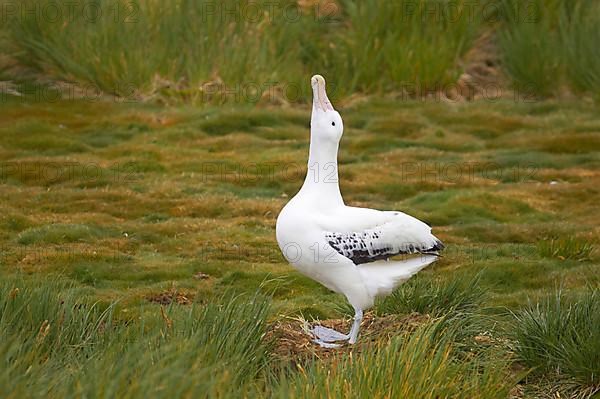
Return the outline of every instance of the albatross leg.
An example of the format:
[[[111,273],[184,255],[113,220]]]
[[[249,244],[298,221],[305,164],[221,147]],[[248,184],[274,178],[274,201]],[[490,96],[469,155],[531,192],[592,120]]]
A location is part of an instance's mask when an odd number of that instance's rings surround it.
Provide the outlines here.
[[[363,311],[360,309],[355,308],[355,315],[353,324],[349,334],[349,344],[353,344],[356,342],[358,335],[360,327],[361,322],[363,317]]]
[[[328,328],[320,325],[317,325],[312,328],[311,333],[316,337],[318,341],[328,343],[338,341],[347,340],[351,337],[349,335],[341,333],[333,329]]]
[[[355,308],[355,314],[353,324],[349,333],[350,334],[343,334],[335,330],[319,325],[313,327],[310,331],[315,337],[314,342],[325,348],[337,348],[341,346],[340,344],[336,344],[335,342],[348,340],[349,344],[354,344],[357,339],[363,315],[363,310]]]

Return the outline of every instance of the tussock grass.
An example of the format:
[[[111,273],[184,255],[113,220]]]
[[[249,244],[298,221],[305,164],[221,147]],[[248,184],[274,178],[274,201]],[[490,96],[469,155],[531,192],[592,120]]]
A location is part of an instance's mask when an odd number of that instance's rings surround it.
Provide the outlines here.
[[[595,249],[594,243],[588,240],[576,237],[565,237],[561,238],[552,238],[540,241],[538,244],[538,249],[541,256],[551,258],[558,258],[563,260],[567,259],[571,260],[584,261],[590,260],[591,256]]]
[[[415,398],[463,397],[484,398],[505,398],[514,383],[508,376],[505,359],[495,358],[489,353],[473,358],[467,362],[454,362],[452,345],[453,331],[446,330],[443,334],[439,333],[438,325],[433,324],[419,329],[408,336],[395,338],[388,344],[381,344],[357,354],[353,353],[336,358],[332,361],[310,364],[285,378],[283,378],[276,396],[295,398],[325,398],[366,397],[383,398],[392,397]]]
[[[501,58],[514,86],[523,97],[559,95],[565,87],[581,93],[597,93],[600,86],[600,58],[595,50],[598,37],[598,5],[592,0],[537,0],[526,2],[507,0],[493,2],[493,7],[464,0],[339,1],[336,6],[318,3],[313,8],[291,0],[274,3],[266,1],[225,1],[217,3],[208,0],[126,1],[99,0],[95,3],[103,14],[95,19],[79,4],[74,8],[65,0],[24,0],[19,7],[37,12],[8,14],[6,27],[0,33],[20,64],[56,79],[92,85],[99,91],[131,99],[218,104],[229,103],[273,103],[304,102],[310,97],[305,78],[315,72],[336,71],[329,77],[331,96],[334,100],[357,93],[401,92],[406,96],[424,96],[431,92],[451,90],[464,70],[462,57],[481,33],[486,19],[500,18],[501,23],[487,26],[497,31]],[[42,12],[49,9],[62,10],[58,18],[49,18]],[[497,15],[488,15],[494,9]]]
[[[117,317],[115,304],[91,304],[71,285],[55,281],[38,286],[37,282],[11,279],[0,283],[0,359],[4,365],[0,373],[0,389],[3,397],[49,397],[114,396],[130,398],[145,397],[201,396],[220,397],[243,396],[266,397],[347,397],[369,392],[374,397],[402,396],[419,398],[448,397],[467,392],[470,397],[505,397],[515,381],[508,377],[508,361],[501,353],[483,350],[459,362],[454,349],[455,342],[464,332],[464,323],[440,321],[357,354],[335,356],[325,363],[317,359],[309,360],[299,369],[280,372],[281,365],[269,363],[269,344],[263,340],[270,300],[258,295],[220,298],[203,306],[153,308],[153,313],[145,314],[142,319]]]
[[[21,63],[59,79],[92,84],[102,91],[128,98],[142,98],[217,104],[228,102],[257,103],[265,94],[271,97],[284,96],[286,101],[304,101],[307,97],[306,76],[319,71],[337,71],[331,80],[331,95],[334,99],[357,91],[376,92],[383,90],[405,91],[412,95],[438,89],[455,82],[460,73],[459,58],[468,48],[479,28],[478,12],[466,12],[466,1],[430,0],[391,2],[376,0],[364,2],[343,1],[340,5],[341,11],[337,13],[312,8],[300,9],[296,1],[270,2],[228,1],[222,2],[177,0],[128,2],[100,0],[97,5],[104,13],[102,17],[90,21],[78,6],[71,17],[51,19],[32,14],[13,18],[8,24],[9,38],[20,51],[17,56]],[[59,9],[66,11],[68,2],[61,0],[57,2],[25,0],[21,6],[44,11],[51,4],[58,4]],[[106,11],[120,9],[119,16]],[[272,12],[254,13],[258,9]]]
[[[3,397],[10,397],[22,394],[41,396],[44,389],[51,390],[63,378],[53,381],[52,375],[58,376],[61,365],[66,368],[70,363],[82,360],[93,355],[95,348],[107,344],[107,336],[102,331],[112,322],[113,308],[100,309],[98,305],[89,306],[81,304],[66,284],[55,282],[47,282],[41,287],[37,288],[18,280],[11,279],[3,281],[0,285],[0,354],[3,365],[0,372],[0,388]]]
[[[597,28],[600,23],[600,4],[588,0],[565,4],[571,7],[567,17],[563,17],[560,22],[561,34],[566,54],[565,60],[567,67],[567,75],[572,86],[579,92],[590,92],[598,98],[600,91],[600,56],[595,45],[600,39],[600,32]]]
[[[506,28],[500,31],[500,43],[505,69],[512,78],[517,89],[529,94],[549,95],[557,91],[562,81],[563,72],[561,63],[562,57],[561,48],[557,44],[559,37],[556,26],[561,0],[546,1],[538,0],[525,4],[515,0],[508,0],[503,2],[502,14],[506,20]]]
[[[213,397],[229,397],[252,392],[255,379],[266,364],[267,348],[262,340],[270,301],[262,297],[229,297],[202,307],[193,306],[186,310],[170,308],[145,317],[143,322],[133,320],[126,324],[114,318],[114,305],[88,304],[71,286],[57,282],[46,282],[41,288],[21,280],[8,280],[0,283],[0,358],[3,364],[0,374],[0,388],[3,397],[32,396],[70,397],[93,396],[142,397],[148,395],[160,397],[207,395]]]
[[[140,93],[151,96],[175,97],[193,101],[198,97],[207,102],[219,90],[198,90],[199,85],[208,82],[225,82],[228,86],[248,85],[248,92],[237,89],[238,95],[248,97],[242,101],[257,102],[265,88],[266,81],[280,81],[283,71],[294,71],[294,61],[287,60],[292,52],[286,50],[286,44],[295,43],[291,28],[283,36],[281,30],[283,12],[279,10],[279,20],[275,21],[261,14],[251,19],[239,10],[248,10],[248,2],[227,1],[216,4],[210,1],[171,0],[166,2],[154,1],[139,1],[133,2],[100,0],[96,4],[103,14],[97,18],[86,16],[82,3],[76,6],[72,18],[63,13],[59,19],[43,18],[40,13],[17,18],[9,23],[10,37],[22,51],[19,58],[23,64],[48,72],[60,79],[91,83],[104,92],[136,99]],[[52,1],[27,1],[21,5],[30,9],[44,10]],[[62,0],[55,3],[60,10],[69,10],[68,2]],[[268,9],[262,3],[257,6],[264,10]],[[216,102],[222,102],[222,97],[217,95]],[[294,3],[285,2],[281,7]],[[233,15],[224,11],[234,10]]]
[[[530,305],[524,309],[513,314],[514,318],[513,323],[516,355],[528,366],[535,368],[538,373],[549,372],[549,379],[561,380],[561,385],[589,393],[600,390],[600,328],[600,289],[590,288],[582,294],[572,297],[566,297],[564,293],[559,291],[541,303]]]
[[[334,50],[327,53],[329,63],[328,68],[336,71],[336,82],[343,83],[344,93],[363,92],[377,92],[382,90],[403,90],[410,95],[422,95],[430,90],[434,91],[442,89],[447,85],[455,82],[460,73],[457,61],[468,48],[479,28],[478,11],[468,16],[465,7],[466,1],[432,1],[428,0],[387,2],[370,0],[361,2],[348,1],[340,2],[351,28],[345,32],[340,32],[338,42]]]
[[[328,77],[333,100],[357,93],[401,92],[407,96],[420,96],[451,89],[464,71],[462,56],[471,48],[475,38],[483,32],[486,19],[500,18],[500,24],[487,24],[489,29],[497,30],[501,60],[515,88],[524,97],[559,95],[565,87],[580,93],[596,94],[600,86],[600,60],[595,45],[598,39],[598,4],[592,0],[536,0],[532,1],[504,0],[479,4],[463,0],[339,1],[337,6],[302,6],[292,0],[273,3],[266,1],[226,1],[215,3],[209,0],[126,1],[99,0],[95,3],[103,15],[95,19],[80,3],[74,7],[66,0],[23,0],[14,15],[7,12],[6,27],[0,34],[20,64],[56,79],[94,86],[98,91],[136,100],[156,100],[167,103],[188,102],[203,104],[304,102],[310,97],[305,78],[315,72],[336,71]],[[3,80],[17,79],[0,65]],[[47,17],[48,9],[61,11],[58,18]],[[20,13],[21,8],[37,12]]]
[[[470,277],[459,276],[447,281],[436,281],[420,276],[411,279],[399,287],[390,295],[378,303],[376,307],[377,312],[384,314],[405,314],[416,312],[436,317],[454,313],[468,312],[479,308],[483,301],[485,293],[480,284],[481,274]]]
[[[500,31],[500,45],[505,68],[511,77],[516,88],[523,93],[545,96],[559,94],[566,88],[579,92],[585,92],[596,95],[600,86],[600,76],[598,72],[600,64],[600,57],[592,44],[598,41],[599,6],[596,2],[588,0],[566,1],[560,0],[520,2],[516,0],[506,0],[500,3],[505,24]]]

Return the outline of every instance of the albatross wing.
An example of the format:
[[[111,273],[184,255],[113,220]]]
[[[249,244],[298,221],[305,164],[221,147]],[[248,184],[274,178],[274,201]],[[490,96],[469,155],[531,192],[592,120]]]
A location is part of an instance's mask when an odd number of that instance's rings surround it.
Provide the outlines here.
[[[401,254],[436,254],[444,248],[444,244],[431,233],[431,229],[428,225],[413,217],[404,213],[391,211],[385,212],[362,208],[345,207],[340,213],[325,220],[323,227],[326,240],[332,248],[345,257],[351,260],[357,265],[389,258]]]

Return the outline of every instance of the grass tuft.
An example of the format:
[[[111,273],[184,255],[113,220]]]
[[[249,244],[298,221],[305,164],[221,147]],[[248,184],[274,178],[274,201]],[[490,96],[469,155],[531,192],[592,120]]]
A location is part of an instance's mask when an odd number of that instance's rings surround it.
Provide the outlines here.
[[[566,385],[575,385],[579,390],[600,392],[600,327],[600,289],[591,287],[584,293],[568,300],[560,290],[553,296],[538,304],[532,304],[520,311],[514,313],[514,337],[516,341],[516,353],[527,366],[535,368],[539,372],[546,372]]]
[[[336,71],[336,83],[344,82],[343,93],[352,93],[356,91],[367,92],[377,92],[383,90],[403,91],[408,95],[422,95],[430,91],[440,90],[455,82],[461,72],[457,62],[462,54],[468,49],[478,30],[480,21],[477,17],[480,13],[476,11],[467,12],[468,2],[462,0],[456,1],[407,0],[388,2],[374,0],[361,2],[345,1],[341,3],[350,27],[347,31],[336,29],[340,36],[334,48],[327,53],[328,68]]]
[[[195,397],[201,395],[224,397],[252,395],[256,379],[266,363],[268,355],[267,348],[263,341],[270,300],[259,295],[240,297],[224,297],[203,307],[192,305],[184,310],[173,306],[166,309],[155,307],[153,313],[144,317],[144,321],[129,320],[125,323],[115,318],[115,306],[90,305],[68,284],[46,281],[43,286],[21,280],[10,279],[0,283],[0,360],[4,366],[0,369],[0,397],[96,397],[100,396],[121,397]]]
[[[504,25],[500,32],[500,46],[505,68],[512,79],[517,90],[523,94],[547,96],[560,93],[565,86],[577,92],[586,92],[597,96],[600,85],[600,58],[595,45],[600,37],[597,27],[600,20],[600,7],[597,2],[586,0],[567,1],[555,0],[536,0],[525,2],[514,0],[505,0],[501,2]]]
[[[480,285],[480,274],[467,278],[462,276],[456,277],[449,281],[433,281],[421,276],[416,276],[398,288],[390,295],[376,304],[376,311],[381,314],[406,314],[414,312],[431,315],[435,317],[454,313],[471,311],[480,306],[483,301],[485,293]]]
[[[436,324],[423,327],[409,335],[392,339],[390,343],[381,343],[362,352],[338,356],[329,361],[316,361],[283,378],[275,396],[297,398],[365,397],[384,398],[392,397],[413,398],[467,397],[474,398],[506,398],[514,383],[511,378],[507,378],[507,363],[488,354],[473,357],[467,362],[455,362],[452,355],[453,351],[451,340],[455,335],[449,331],[441,334]]]
[[[549,258],[558,258],[562,260],[570,259],[568,260],[586,261],[590,260],[592,254],[595,249],[595,245],[590,241],[575,237],[569,236],[570,237],[554,238],[543,240],[538,243],[538,250],[541,256]]]

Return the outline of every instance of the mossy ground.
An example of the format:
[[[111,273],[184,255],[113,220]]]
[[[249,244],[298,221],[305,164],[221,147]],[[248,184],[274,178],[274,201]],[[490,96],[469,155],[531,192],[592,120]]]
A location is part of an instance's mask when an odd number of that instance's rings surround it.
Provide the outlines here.
[[[300,107],[292,109],[235,107],[219,108],[161,108],[148,105],[75,101],[38,103],[16,100],[4,103],[0,125],[1,193],[0,224],[2,274],[19,274],[41,279],[54,274],[84,287],[96,301],[120,300],[122,311],[133,312],[154,307],[146,298],[171,290],[182,290],[199,300],[227,290],[250,291],[262,286],[274,292],[276,315],[336,317],[345,300],[294,271],[281,257],[273,234],[277,213],[301,186],[307,154],[309,109]],[[442,280],[454,275],[481,273],[480,283],[491,293],[490,306],[516,306],[556,286],[578,288],[598,279],[598,253],[593,250],[582,258],[568,251],[578,251],[576,244],[564,245],[559,252],[547,249],[551,240],[574,240],[582,245],[596,246],[600,222],[600,114],[597,107],[586,103],[519,103],[507,101],[460,103],[372,101],[340,110],[347,123],[340,154],[341,189],[348,204],[384,209],[399,209],[429,222],[447,247],[445,256],[422,274]]]

